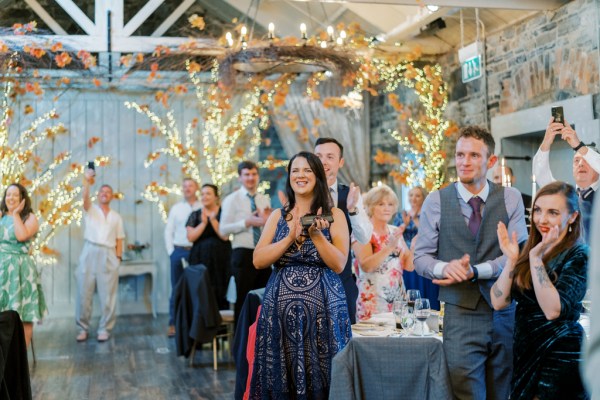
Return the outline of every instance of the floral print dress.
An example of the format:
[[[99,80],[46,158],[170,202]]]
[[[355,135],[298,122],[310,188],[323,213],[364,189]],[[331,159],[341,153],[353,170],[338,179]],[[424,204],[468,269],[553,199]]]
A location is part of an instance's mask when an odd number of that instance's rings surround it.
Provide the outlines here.
[[[390,255],[373,271],[368,273],[359,268],[357,283],[359,291],[359,295],[357,299],[357,316],[359,320],[366,320],[372,317],[373,314],[393,312],[393,304],[396,299],[403,298],[405,294],[405,288],[403,280],[403,269],[399,257],[395,255]],[[390,234],[394,232],[397,228],[392,225],[388,225],[388,234],[380,236],[373,233],[371,239],[370,244],[374,253],[380,251],[385,245]]]

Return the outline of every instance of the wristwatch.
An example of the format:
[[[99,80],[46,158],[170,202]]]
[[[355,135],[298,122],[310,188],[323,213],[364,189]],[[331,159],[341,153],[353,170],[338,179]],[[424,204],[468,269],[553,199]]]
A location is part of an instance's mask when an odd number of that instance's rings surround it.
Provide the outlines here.
[[[581,148],[585,146],[586,146],[581,140],[580,142],[577,146],[572,149],[576,152]]]
[[[469,280],[472,282],[477,282],[478,278],[478,271],[477,267],[473,266],[471,266],[471,270],[472,269],[474,274],[472,278]]]
[[[354,211],[352,211],[348,210],[348,214],[351,216],[356,216],[359,212],[358,208],[355,208]]]

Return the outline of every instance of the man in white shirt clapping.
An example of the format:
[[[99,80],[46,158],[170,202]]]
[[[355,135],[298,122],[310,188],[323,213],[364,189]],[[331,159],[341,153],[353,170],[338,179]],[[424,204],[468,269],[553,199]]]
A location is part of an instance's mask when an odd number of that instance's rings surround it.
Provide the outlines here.
[[[238,166],[239,181],[243,186],[229,195],[223,200],[220,228],[221,235],[233,235],[232,246],[232,272],[235,277],[237,298],[235,308],[235,318],[237,319],[248,292],[252,290],[265,287],[271,274],[271,268],[256,270],[253,264],[253,253],[267,219],[271,212],[270,199],[266,196],[257,192],[259,181],[258,165],[251,161],[242,161]]]
[[[190,178],[185,178],[182,183],[183,201],[177,203],[170,209],[164,235],[165,243],[167,252],[170,258],[171,274],[171,293],[169,310],[170,314],[169,317],[168,336],[172,338],[175,334],[174,318],[175,318],[174,296],[175,288],[183,272],[183,268],[182,259],[188,260],[192,244],[188,241],[186,224],[191,213],[199,209],[202,206],[197,197],[198,185],[196,181]]]

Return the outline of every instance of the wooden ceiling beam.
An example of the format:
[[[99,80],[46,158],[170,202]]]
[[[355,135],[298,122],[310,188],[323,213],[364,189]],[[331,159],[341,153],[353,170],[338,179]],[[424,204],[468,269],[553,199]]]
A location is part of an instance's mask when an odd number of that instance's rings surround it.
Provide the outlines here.
[[[567,4],[570,0],[477,0],[427,0],[425,3],[429,5],[436,5],[442,7],[482,8],[495,9],[530,10],[553,10]],[[325,2],[338,3],[352,3],[373,4],[396,5],[405,5],[416,6],[415,0],[325,0]],[[322,0],[307,0],[313,2],[321,2]],[[292,1],[305,2],[306,0],[294,0]]]

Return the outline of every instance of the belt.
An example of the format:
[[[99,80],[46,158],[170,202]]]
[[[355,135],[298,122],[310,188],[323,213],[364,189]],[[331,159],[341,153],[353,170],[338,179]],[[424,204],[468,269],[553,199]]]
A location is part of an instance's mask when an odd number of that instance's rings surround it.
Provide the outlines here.
[[[174,248],[178,249],[187,250],[185,251],[189,251],[193,248],[190,246],[186,247],[182,246],[179,246],[175,245]]]

